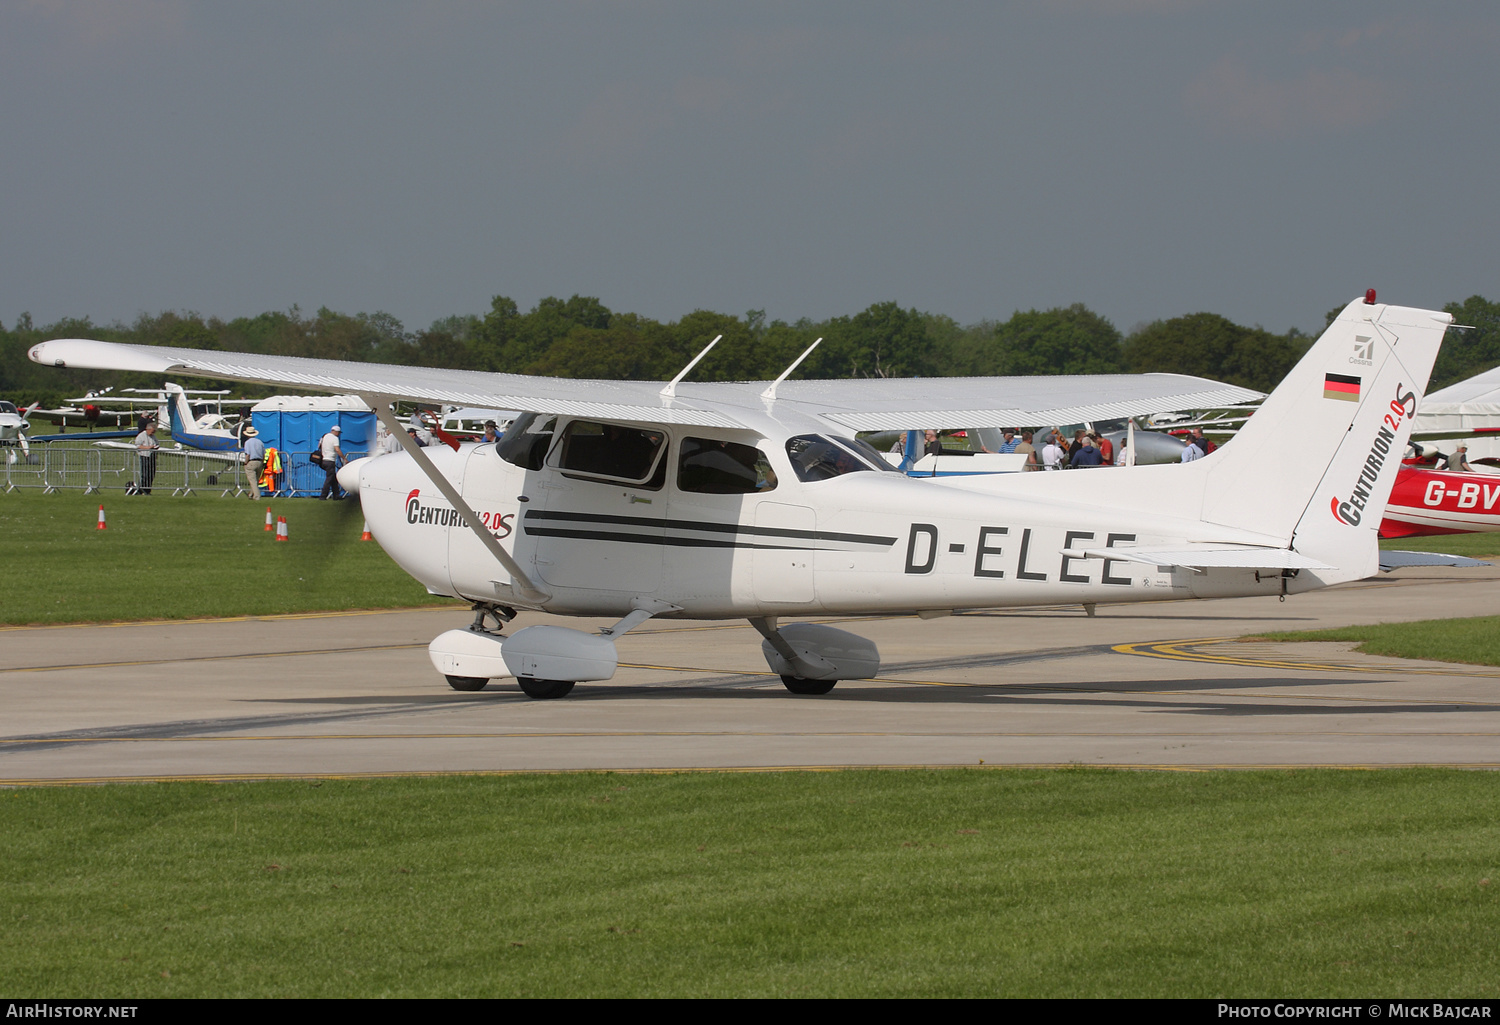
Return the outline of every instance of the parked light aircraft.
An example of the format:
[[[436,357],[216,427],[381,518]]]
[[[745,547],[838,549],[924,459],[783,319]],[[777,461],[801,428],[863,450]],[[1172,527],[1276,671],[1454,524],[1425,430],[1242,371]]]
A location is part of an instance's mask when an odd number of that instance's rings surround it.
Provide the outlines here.
[[[926,481],[895,472],[855,432],[1076,421],[1229,404],[1238,390],[1176,375],[1053,378],[788,381],[696,384],[567,380],[69,340],[44,341],[29,351],[37,363],[204,376],[361,394],[407,451],[346,466],[373,534],[395,561],[429,589],[473,602],[476,628],[446,632],[429,646],[434,665],[460,690],[512,675],[533,698],[561,697],[579,681],[608,680],[616,670],[616,638],[653,616],[748,619],[762,635],[765,660],[794,694],[826,694],[838,680],[875,677],[881,661],[873,641],[824,624],[780,623],[782,617],[916,613],[931,617],[968,608],[1291,594],[1370,576],[1378,570],[1376,530],[1450,315],[1376,303],[1373,292],[1348,305],[1230,444],[1197,462],[1086,472],[968,476]],[[396,399],[523,410],[499,444],[417,448],[390,410]],[[509,621],[520,608],[619,620],[598,633],[534,624],[502,638],[483,623]],[[1292,454],[1284,441],[1290,423],[1303,439]]]
[[[14,403],[0,399],[0,446],[19,446],[25,456],[29,458],[29,444],[25,433],[31,428],[27,418],[41,403],[35,403],[24,410],[18,410]],[[15,462],[14,453],[8,453],[9,461]]]
[[[1439,471],[1403,465],[1397,474],[1390,500],[1380,527],[1380,536],[1384,538],[1410,537],[1500,530],[1500,474],[1476,472]]]

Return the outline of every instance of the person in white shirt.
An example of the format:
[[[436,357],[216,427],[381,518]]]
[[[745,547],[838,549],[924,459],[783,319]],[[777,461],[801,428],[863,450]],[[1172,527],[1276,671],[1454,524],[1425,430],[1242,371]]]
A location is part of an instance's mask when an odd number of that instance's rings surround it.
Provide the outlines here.
[[[1060,434],[1055,428],[1049,441],[1042,450],[1042,462],[1044,469],[1049,471],[1061,469],[1065,460],[1066,450],[1060,443]]]
[[[325,482],[319,500],[325,500],[329,498],[340,499],[345,496],[339,490],[336,474],[344,458],[340,445],[341,426],[336,425],[322,437],[320,444],[321,462],[326,474]]]
[[[157,452],[161,446],[155,437],[157,422],[152,419],[145,422],[134,443],[138,454],[139,470],[135,493],[151,495],[156,469]]]

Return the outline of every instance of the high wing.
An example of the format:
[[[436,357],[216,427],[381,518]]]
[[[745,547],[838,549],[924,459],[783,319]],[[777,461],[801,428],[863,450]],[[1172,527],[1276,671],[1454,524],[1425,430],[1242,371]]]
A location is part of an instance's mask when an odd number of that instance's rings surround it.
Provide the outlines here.
[[[580,380],[124,344],[63,338],[32,346],[29,357],[38,364],[196,376],[433,403],[446,403],[636,423],[761,429],[770,403],[760,397],[765,383],[682,383],[671,396],[662,394],[663,382]],[[1048,377],[888,379],[781,382],[774,403],[777,412],[793,411],[856,431],[1055,425],[1139,415],[1173,409],[1219,407],[1263,398],[1261,393],[1196,377],[1167,374]]]

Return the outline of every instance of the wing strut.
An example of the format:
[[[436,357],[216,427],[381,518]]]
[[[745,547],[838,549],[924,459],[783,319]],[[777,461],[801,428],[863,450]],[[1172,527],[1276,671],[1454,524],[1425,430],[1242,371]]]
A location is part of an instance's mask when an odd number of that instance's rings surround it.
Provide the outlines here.
[[[476,513],[465,503],[456,489],[435,467],[422,449],[400,424],[391,411],[391,398],[384,396],[361,395],[362,399],[372,408],[383,425],[398,440],[417,465],[458,512],[468,526],[503,567],[510,574],[522,596],[534,602],[547,602],[552,595],[541,589],[530,579],[489,530],[484,527]]]

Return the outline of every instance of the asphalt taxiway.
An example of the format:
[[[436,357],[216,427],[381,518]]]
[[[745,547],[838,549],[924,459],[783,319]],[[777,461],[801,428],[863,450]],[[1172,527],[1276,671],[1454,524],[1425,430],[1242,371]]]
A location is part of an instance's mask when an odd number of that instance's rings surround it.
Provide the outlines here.
[[[194,778],[215,779],[589,769],[629,770],[928,765],[1100,765],[1148,767],[1445,765],[1500,768],[1500,668],[1389,659],[1351,653],[1347,644],[1239,642],[1250,633],[1487,614],[1500,607],[1500,567],[1462,570],[1422,568],[1279,601],[1275,597],[1099,607],[1092,619],[1076,606],[974,612],[932,621],[900,616],[837,621],[878,642],[885,665],[877,681],[844,681],[827,697],[793,697],[765,667],[757,634],[745,623],[650,622],[620,640],[621,670],[610,683],[580,685],[565,700],[533,701],[507,680],[476,693],[452,692],[429,664],[425,644],[443,630],[469,623],[462,609],[345,613],[219,620],[0,629],[0,784]],[[550,620],[524,614],[516,626]]]

